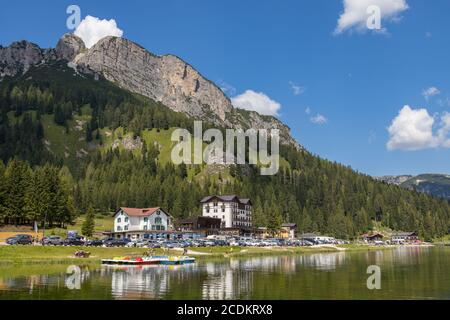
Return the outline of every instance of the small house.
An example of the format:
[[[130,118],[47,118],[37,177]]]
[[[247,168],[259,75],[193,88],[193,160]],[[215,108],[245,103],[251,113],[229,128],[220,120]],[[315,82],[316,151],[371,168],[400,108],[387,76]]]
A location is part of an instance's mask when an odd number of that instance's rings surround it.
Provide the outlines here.
[[[362,242],[363,241],[369,243],[373,243],[378,241],[382,241],[384,237],[381,233],[374,233],[372,234],[365,234],[361,235]]]
[[[394,233],[391,238],[392,242],[396,243],[403,242],[414,242],[419,240],[418,233],[416,232],[397,232],[399,233]]]
[[[286,238],[293,239],[296,237],[296,233],[297,225],[294,223],[283,223],[281,227],[282,231],[283,231],[281,234],[283,238]]]

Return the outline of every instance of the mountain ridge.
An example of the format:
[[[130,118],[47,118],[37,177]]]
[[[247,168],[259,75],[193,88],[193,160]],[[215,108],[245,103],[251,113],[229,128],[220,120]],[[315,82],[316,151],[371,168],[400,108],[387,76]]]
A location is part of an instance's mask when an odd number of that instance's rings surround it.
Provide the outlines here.
[[[215,83],[202,75],[191,65],[174,54],[156,55],[134,42],[124,38],[108,36],[101,39],[95,45],[88,49],[84,45],[83,40],[71,33],[64,35],[58,42],[55,48],[42,49],[37,45],[28,41],[15,42],[7,47],[0,48],[0,81],[6,76],[14,76],[18,74],[24,74],[32,66],[54,60],[66,60],[72,67],[85,74],[95,74],[108,80],[129,91],[140,94],[162,103],[174,111],[183,113],[195,119],[207,121],[223,127],[241,129],[280,129],[281,143],[291,145],[300,150],[304,148],[290,135],[290,128],[275,117],[262,115],[254,111],[250,111],[234,108],[231,101]]]
[[[383,181],[389,184],[397,185],[405,188],[422,192],[438,197],[450,200],[450,175],[444,174],[427,173],[425,174],[420,174],[415,176],[411,175],[387,176],[377,177],[376,179]]]

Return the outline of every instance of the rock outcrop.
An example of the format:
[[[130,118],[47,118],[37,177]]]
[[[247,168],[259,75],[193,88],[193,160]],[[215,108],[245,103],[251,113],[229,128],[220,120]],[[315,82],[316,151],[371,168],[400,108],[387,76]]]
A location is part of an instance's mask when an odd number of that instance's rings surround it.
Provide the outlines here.
[[[225,114],[231,110],[232,106],[230,101],[217,86],[203,77],[191,66],[174,55],[156,56],[138,45],[126,39],[115,37],[105,37],[87,51],[77,56],[74,62],[81,67],[87,67],[102,74],[105,78],[117,84],[123,88],[143,95],[161,102],[173,110],[185,113],[193,117],[211,120],[225,121]]]
[[[85,44],[82,39],[70,33],[66,33],[58,42],[55,51],[58,58],[64,60],[71,61],[80,53],[86,50]]]
[[[13,76],[25,73],[32,66],[40,63],[44,60],[45,52],[37,45],[27,41],[20,41],[12,43],[9,47],[1,48],[0,46],[0,78],[3,78],[5,76]]]

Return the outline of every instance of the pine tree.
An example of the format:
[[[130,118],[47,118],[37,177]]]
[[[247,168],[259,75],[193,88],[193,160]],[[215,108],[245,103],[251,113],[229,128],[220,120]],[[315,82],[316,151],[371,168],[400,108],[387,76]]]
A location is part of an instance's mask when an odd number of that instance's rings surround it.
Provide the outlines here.
[[[7,189],[5,173],[5,167],[2,161],[0,159],[0,221],[3,221],[7,215],[5,204],[6,202],[7,193]]]
[[[84,236],[88,237],[92,237],[95,225],[95,218],[94,211],[92,207],[89,207],[86,214],[85,220],[82,225],[81,231]]]
[[[28,190],[30,179],[30,167],[25,163],[18,160],[12,160],[8,165],[5,171],[6,197],[4,204],[4,211],[8,220],[13,221],[13,223],[17,225],[26,221],[24,221],[26,209],[26,204],[25,197]]]
[[[274,236],[281,230],[282,218],[281,214],[279,210],[275,204],[274,203],[271,207],[269,214],[268,229],[270,233]]]

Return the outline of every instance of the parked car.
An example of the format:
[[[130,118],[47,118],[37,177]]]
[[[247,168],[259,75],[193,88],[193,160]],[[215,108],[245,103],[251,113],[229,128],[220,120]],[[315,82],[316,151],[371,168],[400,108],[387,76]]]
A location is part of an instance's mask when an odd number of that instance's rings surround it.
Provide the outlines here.
[[[313,246],[314,244],[313,242],[306,240],[298,240],[300,241],[299,245],[304,246]]]
[[[126,246],[129,242],[132,242],[128,239],[126,238],[123,238],[119,239],[106,239],[108,240],[104,241],[104,245],[108,247],[122,247]]]
[[[28,245],[33,243],[33,239],[32,236],[24,234],[20,234],[13,237],[8,238],[6,241],[7,244],[12,245]]]
[[[193,247],[203,247],[206,245],[202,242],[204,241],[197,240],[193,240],[192,242],[191,240],[190,246]]]
[[[216,246],[228,246],[228,242],[225,240],[216,240],[214,241],[215,245]]]
[[[207,246],[213,246],[217,245],[215,243],[215,241],[211,240],[206,240],[205,242],[204,240],[204,245]]]
[[[87,246],[94,246],[98,247],[99,246],[103,246],[103,241],[101,240],[96,239],[92,240],[88,240],[85,244]]]
[[[164,248],[170,249],[175,248],[175,243],[167,241],[165,242],[163,242],[161,246]]]
[[[58,236],[54,236],[55,235],[51,236],[45,237],[41,240],[42,245],[63,245],[63,240]]]
[[[147,244],[148,249],[149,248],[153,248],[155,249],[157,248],[161,248],[161,244],[154,240],[149,240]]]
[[[149,244],[151,240],[147,239],[143,239],[138,241],[132,241],[130,242],[125,246],[130,247],[140,247],[138,248],[148,247]]]
[[[137,247],[139,243],[140,244],[143,241],[141,240],[131,240],[133,241],[129,241],[128,244],[127,242],[125,246],[128,247]]]
[[[84,245],[84,242],[81,237],[69,237],[65,239],[63,243],[66,246],[75,246]]]

